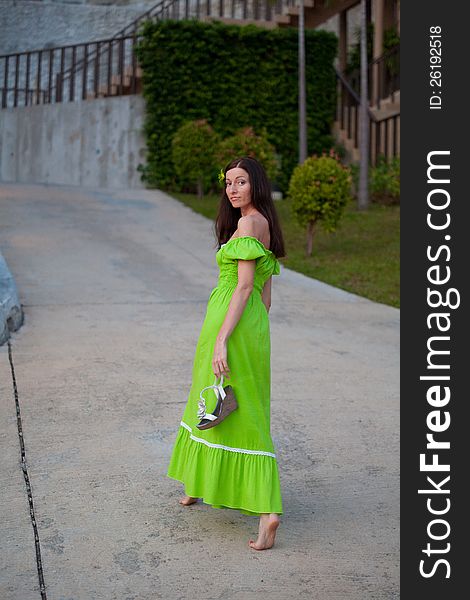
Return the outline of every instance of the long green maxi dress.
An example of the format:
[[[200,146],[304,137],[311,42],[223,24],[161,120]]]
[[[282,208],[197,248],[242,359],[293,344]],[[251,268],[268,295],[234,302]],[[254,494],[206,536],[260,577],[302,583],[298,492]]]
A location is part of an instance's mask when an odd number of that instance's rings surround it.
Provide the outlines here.
[[[260,295],[269,276],[281,274],[277,257],[253,236],[239,236],[231,239],[216,252],[216,260],[219,267],[219,279],[209,298],[205,317],[196,347],[192,373],[192,385],[173,449],[166,476],[184,483],[187,496],[202,498],[203,502],[218,508],[233,508],[245,514],[258,516],[262,513],[283,513],[278,466],[270,430],[270,327],[268,313]],[[197,416],[199,395],[203,388],[214,384],[212,361],[216,337],[225,318],[238,278],[238,260],[256,260],[254,287],[240,319],[227,341],[227,358],[230,371],[228,379],[224,378],[223,386],[231,384],[239,407],[218,425],[206,430],[198,430],[196,426],[200,420]],[[213,412],[217,399],[212,388],[204,392],[208,413]]]

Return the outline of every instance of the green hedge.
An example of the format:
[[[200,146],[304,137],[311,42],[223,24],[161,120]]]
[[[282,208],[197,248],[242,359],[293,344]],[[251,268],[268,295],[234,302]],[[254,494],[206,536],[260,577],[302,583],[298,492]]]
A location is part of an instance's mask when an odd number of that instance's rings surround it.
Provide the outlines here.
[[[171,157],[171,139],[182,122],[198,119],[206,119],[223,139],[245,126],[252,126],[256,132],[267,129],[269,141],[273,144],[281,159],[281,174],[276,182],[285,191],[291,174],[298,161],[298,32],[292,28],[265,29],[253,25],[241,26],[199,22],[195,20],[171,21],[160,22],[146,21],[141,30],[143,36],[137,47],[137,57],[143,69],[143,93],[146,100],[145,130],[147,145],[147,164],[142,168],[143,178],[149,185],[171,189],[174,185],[174,175]],[[329,32],[306,30],[307,119],[308,123],[308,154],[320,153],[334,145],[330,134],[336,99],[336,84],[333,63],[337,50],[337,36]]]

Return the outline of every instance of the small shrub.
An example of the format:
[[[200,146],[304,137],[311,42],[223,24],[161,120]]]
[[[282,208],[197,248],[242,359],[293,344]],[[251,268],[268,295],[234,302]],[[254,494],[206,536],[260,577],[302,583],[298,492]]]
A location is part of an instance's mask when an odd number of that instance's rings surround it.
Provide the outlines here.
[[[400,157],[395,157],[389,162],[381,155],[376,166],[370,169],[369,176],[369,181],[371,197],[372,201],[382,204],[399,204],[400,200]]]
[[[204,119],[185,122],[176,132],[172,139],[172,158],[176,175],[179,183],[183,190],[187,185],[197,189],[198,198],[202,198],[204,192],[210,184],[214,174],[216,155],[220,137]]]
[[[292,212],[299,225],[307,227],[306,255],[312,255],[313,238],[316,223],[321,222],[326,232],[334,232],[341,217],[345,206],[350,199],[351,178],[349,169],[340,163],[333,150],[329,155],[315,156],[306,159],[304,163],[295,168],[290,181],[288,192],[288,196],[292,201]]]
[[[388,205],[393,204],[399,204],[400,200],[400,157],[395,157],[389,162],[382,156],[380,156],[376,167],[369,167],[369,189],[371,201],[380,204]],[[359,176],[359,164],[354,163],[349,166],[352,178],[352,194],[357,197],[357,193]]]

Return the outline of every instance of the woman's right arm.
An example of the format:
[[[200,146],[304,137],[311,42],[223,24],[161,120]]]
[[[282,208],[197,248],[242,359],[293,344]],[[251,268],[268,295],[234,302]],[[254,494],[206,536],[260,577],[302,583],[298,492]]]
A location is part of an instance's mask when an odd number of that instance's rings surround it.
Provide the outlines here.
[[[268,314],[270,309],[271,303],[271,286],[272,276],[270,276],[267,281],[266,281],[262,291],[262,300],[266,307]]]

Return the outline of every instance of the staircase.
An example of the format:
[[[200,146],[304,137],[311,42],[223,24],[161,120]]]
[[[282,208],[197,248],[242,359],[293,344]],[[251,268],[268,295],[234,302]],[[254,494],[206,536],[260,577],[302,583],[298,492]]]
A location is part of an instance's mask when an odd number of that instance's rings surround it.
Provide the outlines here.
[[[379,110],[369,107],[369,161],[372,166],[376,165],[381,155],[388,160],[399,155],[400,141],[400,118],[399,105],[392,98],[383,100],[383,107]],[[337,73],[338,80],[339,94],[336,117],[332,130],[334,136],[339,143],[343,145],[346,151],[346,163],[356,163],[360,160],[359,145],[359,97],[346,85],[345,80],[341,79],[341,75]]]
[[[110,96],[139,93],[141,89],[141,71],[136,62],[134,47],[138,40],[140,27],[148,19],[159,20],[176,19],[218,20],[228,23],[244,24],[255,23],[260,26],[277,27],[276,18],[294,5],[297,0],[161,0],[110,38],[93,42],[0,56],[0,107],[4,108],[90,99]]]
[[[368,111],[370,120],[369,157],[370,165],[376,165],[380,156],[384,156],[388,160],[399,155],[400,143],[400,95],[399,62],[400,45],[397,45],[369,64],[368,69],[368,76],[370,105]],[[349,162],[357,162],[360,156],[359,151],[359,125],[358,121],[360,98],[360,82],[359,73],[352,73],[348,77],[336,70],[338,86],[336,118],[333,127],[333,133],[337,141],[345,147],[347,155],[345,159]]]

